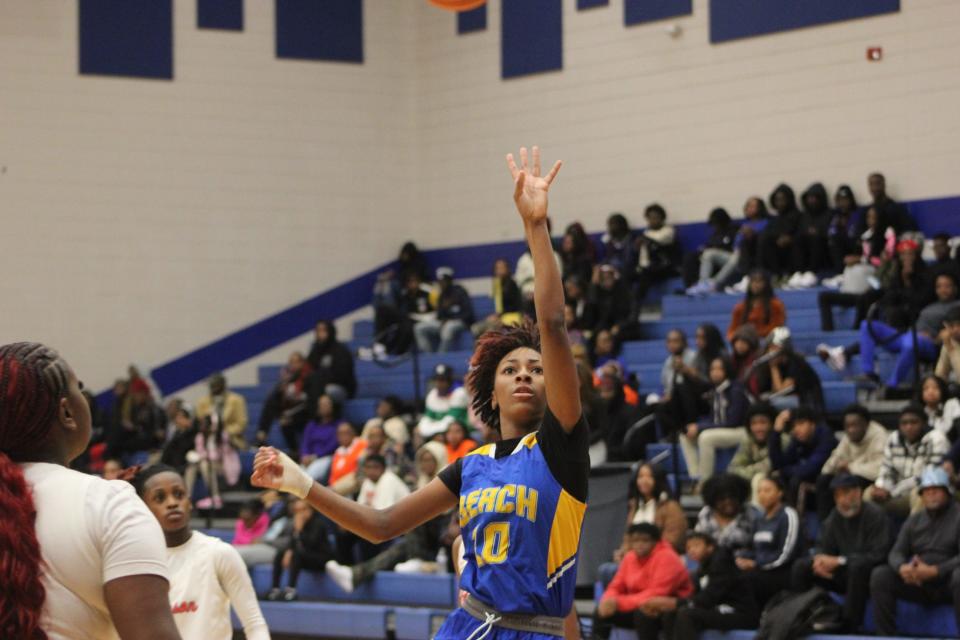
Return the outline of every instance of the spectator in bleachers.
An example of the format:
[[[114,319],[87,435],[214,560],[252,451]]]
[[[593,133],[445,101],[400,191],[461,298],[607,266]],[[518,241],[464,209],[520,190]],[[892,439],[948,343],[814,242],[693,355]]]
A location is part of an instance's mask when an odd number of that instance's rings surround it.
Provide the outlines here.
[[[889,434],[881,424],[872,420],[869,410],[862,405],[853,404],[846,407],[843,412],[843,435],[823,467],[816,483],[818,500],[818,515],[821,522],[826,520],[833,508],[830,486],[835,476],[842,474],[850,475],[859,482],[861,490],[871,485],[878,479],[883,460],[884,450]]]
[[[770,220],[763,198],[754,196],[747,199],[743,207],[744,219],[740,226],[734,241],[734,253],[730,260],[712,279],[716,290],[724,289],[728,293],[745,293],[749,286],[749,272],[760,267],[760,239]]]
[[[400,281],[402,282],[408,274],[414,274],[423,282],[428,282],[430,278],[430,272],[427,262],[425,258],[418,248],[415,243],[408,241],[402,247],[399,253],[397,261],[397,274]]]
[[[762,268],[778,277],[783,277],[803,271],[803,265],[797,263],[794,248],[795,239],[798,235],[801,214],[797,207],[794,191],[787,184],[779,184],[770,195],[769,202],[774,212],[760,239],[759,263]]]
[[[604,367],[609,363],[615,363],[620,372],[626,372],[626,364],[620,356],[619,346],[613,334],[608,330],[602,330],[597,332],[594,339],[592,359],[595,375],[600,376]]]
[[[870,207],[864,215],[867,228],[859,245],[846,247],[849,252],[842,257],[842,272],[838,279],[828,280],[823,284],[830,286],[839,286],[839,291],[823,291],[818,294],[818,305],[820,310],[822,331],[834,331],[833,307],[849,308],[853,306],[856,310],[854,329],[858,328],[867,315],[870,305],[880,299],[883,294],[882,290],[873,288],[871,282],[877,272],[877,268],[888,258],[890,251],[883,230],[887,227],[875,208]]]
[[[897,388],[913,371],[916,357],[929,362],[937,361],[937,344],[947,313],[952,309],[960,307],[957,282],[951,275],[941,274],[936,279],[936,301],[924,306],[916,317],[916,347],[912,331],[900,329],[893,325],[878,321],[865,321],[861,324],[860,335],[860,346],[861,378],[879,385],[880,379],[875,370],[875,352],[878,347],[897,355],[895,367],[885,382],[888,387]]]
[[[340,495],[347,496],[353,495],[357,491],[359,484],[357,474],[360,459],[364,455],[367,445],[366,441],[358,436],[350,422],[341,421],[337,427],[336,433],[338,446],[333,455],[330,465],[329,477],[327,483],[329,487]]]
[[[409,271],[402,279],[402,288],[387,275],[381,274],[374,288],[375,336],[374,354],[385,353],[400,354],[408,351],[414,339],[413,326],[420,319],[429,318],[432,312],[429,287],[424,284],[424,279],[414,271]]]
[[[106,453],[107,457],[121,457],[126,454],[152,449],[160,445],[164,441],[166,426],[166,418],[162,409],[158,407],[147,383],[141,378],[136,378],[129,384],[129,401],[119,424],[115,424],[111,432],[107,434],[107,441]]]
[[[763,512],[757,520],[752,542],[748,547],[737,552],[735,563],[740,570],[746,572],[748,581],[753,588],[756,600],[761,609],[774,595],[790,587],[792,563],[799,555],[802,540],[800,522],[797,511],[784,503],[784,484],[778,476],[768,476],[760,481],[757,493],[757,502]]]
[[[639,638],[656,638],[661,628],[661,612],[658,606],[666,599],[674,600],[689,597],[693,594],[693,586],[684,563],[670,544],[661,538],[661,530],[649,522],[629,525],[625,538],[628,549],[615,576],[602,596],[594,615],[594,638],[609,638],[612,626],[635,629]]]
[[[847,256],[854,256],[859,258],[862,254],[860,239],[861,225],[859,210],[854,193],[850,187],[844,184],[839,186],[834,196],[834,207],[828,230],[829,267],[834,272],[838,273],[842,272],[845,266]]]
[[[413,465],[412,459],[408,456],[405,446],[391,439],[382,425],[375,424],[365,428],[361,437],[367,442],[367,446],[362,457],[359,472],[364,470],[363,461],[371,455],[377,455],[384,458],[387,469],[402,478],[406,478],[412,473]]]
[[[944,380],[950,382],[952,377],[954,382],[960,382],[960,307],[949,310],[944,318],[944,328],[939,335],[942,345],[939,357],[935,369],[935,374]]]
[[[829,267],[828,235],[832,216],[825,187],[819,181],[810,185],[803,193],[801,197],[802,212],[798,226],[798,238],[794,245],[795,256],[793,261],[803,269],[802,274],[815,274]],[[816,280],[806,276],[804,283],[797,282],[797,286],[816,284]]]
[[[806,404],[795,409],[782,411],[777,417],[774,423],[774,431],[779,434],[789,429],[790,441],[786,448],[782,448],[782,441],[776,437],[772,438],[769,445],[771,465],[774,473],[782,479],[788,495],[788,502],[803,512],[811,505],[815,506],[815,495],[816,482],[823,466],[837,445],[837,440],[832,431],[822,420],[818,411]]]
[[[445,364],[439,364],[435,367],[431,380],[433,386],[426,396],[424,413],[416,427],[417,434],[423,441],[430,440],[444,433],[452,421],[457,420],[465,424],[467,419],[467,408],[469,401],[467,390],[463,385],[454,385],[452,368]]]
[[[415,485],[415,489],[422,488],[435,478],[442,469],[448,465],[447,457],[446,446],[440,442],[430,441],[421,446],[416,455],[416,463],[417,477]]]
[[[288,546],[292,530],[292,522],[287,515],[290,505],[282,500],[273,521],[270,514],[265,510],[263,500],[253,499],[241,505],[232,543],[248,568],[261,564],[273,563],[279,548]]]
[[[611,213],[607,220],[607,231],[601,239],[603,249],[601,262],[614,268],[625,282],[630,282],[638,259],[633,240],[633,233],[626,218],[621,212]]]
[[[753,629],[758,625],[759,611],[750,586],[735,564],[732,552],[710,534],[699,531],[689,536],[687,542],[687,556],[699,565],[693,580],[695,595],[688,600],[680,600],[674,603],[675,617],[666,634],[667,640],[697,640],[703,630]]]
[[[410,429],[401,415],[404,411],[403,403],[398,397],[390,395],[383,398],[378,402],[375,416],[366,421],[361,434],[363,438],[368,438],[368,430],[374,426],[382,427],[389,439],[398,445],[404,446],[410,441]]]
[[[870,584],[877,633],[881,635],[897,635],[896,602],[898,598],[929,605],[947,603],[952,604],[958,625],[960,627],[960,555],[957,542],[960,537],[960,505],[953,499],[948,477],[942,468],[930,467],[924,470],[920,485],[922,509],[911,515],[901,529],[888,558],[888,563],[876,567],[871,574]]]
[[[769,272],[761,270],[755,270],[750,273],[749,287],[745,300],[737,303],[732,312],[727,334],[728,341],[741,326],[749,324],[755,328],[759,337],[763,338],[772,332],[774,328],[786,325],[786,310],[782,301],[775,296]]]
[[[338,447],[338,432],[340,425],[344,422],[341,418],[341,409],[340,404],[327,394],[322,394],[317,401],[316,416],[309,422],[305,428],[300,449],[300,462],[310,476],[319,482],[323,482],[328,477],[333,457]]]
[[[111,458],[106,460],[103,464],[103,469],[101,477],[106,480],[115,480],[120,479],[123,472],[123,465],[121,460]]]
[[[885,177],[880,172],[873,172],[868,177],[868,187],[873,200],[872,205],[889,221],[898,235],[908,231],[916,230],[916,224],[906,207],[890,198],[886,191]]]
[[[593,334],[603,330],[608,330],[619,339],[622,334],[626,335],[632,309],[630,288],[627,282],[612,265],[604,264],[596,266],[586,299],[587,303],[586,316],[588,330]]]
[[[237,451],[232,444],[224,423],[217,412],[213,412],[198,421],[198,431],[194,441],[194,450],[187,455],[188,465],[185,474],[185,485],[191,495],[198,470],[210,495],[196,502],[196,506],[201,509],[222,508],[222,500],[220,496],[220,476],[224,478],[227,486],[235,486],[240,479],[241,463]]]
[[[667,215],[665,209],[659,204],[655,203],[646,207],[644,214],[647,225],[645,229],[637,235],[634,241],[638,258],[634,278],[636,300],[642,302],[650,288],[654,285],[677,275],[681,264],[681,248],[675,227],[666,223]]]
[[[471,298],[465,289],[460,285],[455,283],[453,269],[449,267],[439,267],[436,272],[439,290],[436,305],[436,319],[422,319],[413,326],[418,348],[421,352],[448,352],[455,349],[460,334],[473,324],[475,320]]]
[[[568,226],[562,239],[559,253],[562,261],[561,275],[565,279],[570,276],[574,275],[586,282],[592,277],[593,267],[597,259],[596,248],[580,222],[574,222]]]
[[[955,279],[960,280],[960,264],[951,256],[950,235],[941,231],[933,236],[931,244],[934,259],[928,264],[928,270],[931,275],[931,279],[943,273],[951,274]]]
[[[661,369],[661,387],[663,394],[659,399],[656,409],[661,424],[668,430],[679,429],[699,416],[698,398],[694,394],[688,392],[693,389],[693,385],[685,385],[687,371],[691,370],[697,353],[688,347],[687,338],[683,331],[674,328],[665,336],[668,355]]]
[[[785,448],[789,442],[789,437],[785,434],[774,432],[775,410],[768,402],[759,402],[749,407],[746,415],[747,433],[746,438],[742,441],[726,471],[741,477],[750,482],[752,499],[756,501],[760,481],[773,470],[769,455],[769,442],[772,436],[780,438],[781,448]]]
[[[363,461],[363,470],[364,478],[361,484],[357,498],[358,503],[378,509],[387,509],[409,494],[410,490],[400,477],[388,468],[386,460],[381,454],[367,454]]]
[[[564,287],[565,305],[572,308],[573,321],[584,334],[588,338],[592,337],[590,311],[587,300],[587,283],[590,279],[582,279],[577,275],[567,277],[564,281]]]
[[[263,502],[256,498],[244,502],[239,510],[237,519],[234,525],[234,535],[231,543],[237,547],[253,545],[261,542],[269,527],[270,519],[264,508]],[[264,562],[271,560],[274,556],[271,554]]]
[[[927,467],[940,465],[949,449],[949,443],[944,435],[926,424],[926,413],[922,407],[911,404],[900,412],[897,430],[890,433],[886,443],[880,473],[875,483],[866,489],[864,498],[879,504],[896,517],[905,517],[909,512],[920,508],[920,497],[917,489],[923,470]]]
[[[246,400],[243,396],[229,390],[225,376],[219,372],[212,375],[208,380],[208,387],[209,393],[196,401],[196,417],[202,421],[213,413],[217,414],[224,430],[229,438],[231,446],[238,450],[246,450],[248,446],[245,435],[248,423],[248,417]]]
[[[739,227],[732,220],[728,212],[721,206],[710,211],[707,223],[711,230],[711,234],[699,251],[687,254],[684,259],[684,284],[687,288],[686,293],[692,296],[710,293],[716,290],[715,276],[723,271],[726,265],[735,259],[734,246]]]
[[[656,441],[655,426],[652,418],[645,421],[641,420],[644,416],[642,408],[638,406],[639,400],[635,391],[624,382],[622,372],[614,362],[609,362],[599,370],[597,388],[601,402],[600,412],[595,423],[591,423],[591,435],[595,434],[604,441],[605,459],[611,461],[632,461],[640,459],[644,453],[646,445]]]
[[[819,412],[824,412],[825,406],[822,385],[817,374],[804,357],[793,349],[790,331],[785,327],[778,327],[769,337],[767,351],[764,358],[771,358],[757,367],[757,379],[756,388],[778,409],[805,406]]]
[[[958,425],[960,418],[960,401],[950,395],[947,383],[936,375],[927,375],[921,381],[914,398],[914,402],[922,406],[926,413],[927,423],[934,429],[940,432],[952,442],[957,439]]]
[[[708,415],[698,421],[687,424],[685,432],[680,442],[689,473],[693,477],[698,477],[701,483],[714,474],[716,449],[736,447],[746,438],[744,428],[748,403],[742,384],[733,378],[732,364],[722,355],[717,355],[709,365],[709,380],[712,386],[707,396]]]
[[[718,545],[731,552],[735,552],[749,545],[756,527],[756,523],[759,513],[747,503],[750,493],[750,484],[742,477],[728,473],[712,476],[705,482],[701,490],[704,504],[698,514],[695,530],[699,533],[706,534],[715,539]]]
[[[327,561],[333,558],[333,550],[330,544],[331,529],[328,520],[312,509],[306,500],[298,500],[293,503],[292,534],[285,546],[278,549],[274,560],[272,580],[272,588],[265,598],[269,600],[295,601],[298,597],[296,587],[301,570],[323,571]],[[285,569],[287,573],[287,586],[281,591],[280,584]]]
[[[494,261],[491,296],[494,303],[494,312],[482,320],[475,322],[471,328],[471,332],[477,337],[488,330],[501,325],[515,326],[522,321],[523,302],[520,290],[513,278],[507,260],[502,257]]]
[[[755,379],[755,369],[753,365],[759,354],[760,340],[755,328],[748,324],[740,327],[736,330],[730,339],[731,351],[731,362],[733,366],[735,376],[751,394],[756,395],[760,392],[755,383],[751,384],[751,379]]]
[[[656,525],[661,533],[663,540],[672,546],[677,553],[682,553],[685,548],[685,540],[687,525],[686,517],[680,504],[670,497],[666,473],[662,467],[647,463],[640,464],[628,488],[628,511],[626,523],[628,528],[632,525],[647,523]],[[619,550],[614,552],[614,560],[618,562],[628,550],[628,541],[625,534],[624,540]]]
[[[196,436],[198,432],[198,425],[191,406],[187,403],[181,402],[173,420],[175,429],[168,439],[163,448],[161,455],[160,462],[175,469],[181,474],[185,473],[188,463],[188,453],[194,449]]]
[[[568,302],[564,304],[564,321],[568,338],[570,342],[571,346],[587,344],[587,338],[584,329],[577,317],[576,305]]]
[[[336,326],[330,320],[319,320],[315,327],[315,338],[308,355],[307,360],[313,371],[310,383],[315,396],[325,393],[341,404],[349,398],[354,398],[356,391],[356,381],[353,357],[349,349],[341,342],[337,340]]]
[[[534,316],[534,274],[535,276],[534,264],[532,255],[528,248],[519,258],[515,269],[514,276],[515,281],[520,288],[523,299],[525,313],[530,316]],[[563,266],[560,254],[553,250],[554,258],[559,271],[563,272]],[[552,221],[547,217],[548,233],[552,233]]]
[[[444,436],[447,453],[447,461],[449,465],[455,462],[477,447],[477,443],[469,437],[469,434],[464,424],[460,421],[454,420],[448,426]]]
[[[280,380],[264,401],[259,420],[257,438],[261,443],[266,441],[271,426],[276,419],[278,421],[289,451],[298,451],[300,437],[312,412],[307,408],[307,386],[311,370],[302,353],[297,351],[290,354],[287,365],[280,374]]]
[[[885,561],[890,547],[890,523],[884,511],[872,503],[862,501],[862,489],[860,479],[848,473],[841,473],[832,477],[829,487],[836,506],[824,521],[812,555],[803,557],[794,562],[792,570],[792,589],[802,592],[816,586],[844,594],[843,612],[844,632],[857,633],[861,627],[869,593],[871,571]]]

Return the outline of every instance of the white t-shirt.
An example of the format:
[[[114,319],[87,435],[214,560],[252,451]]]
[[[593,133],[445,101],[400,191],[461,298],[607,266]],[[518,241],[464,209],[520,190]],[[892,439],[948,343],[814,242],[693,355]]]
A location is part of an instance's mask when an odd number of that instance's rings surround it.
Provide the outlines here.
[[[186,544],[166,549],[170,569],[171,583],[169,595],[174,619],[183,640],[230,640],[233,636],[230,614],[231,603],[243,627],[247,640],[270,640],[268,628],[262,614],[246,567],[238,551],[230,545],[216,538],[194,531]]]
[[[376,484],[369,478],[365,478],[362,483],[357,498],[357,502],[375,509],[385,509],[392,506],[408,495],[410,491],[406,484],[394,473],[386,469]]]
[[[24,463],[22,467],[37,509],[36,530],[44,564],[42,575],[46,596],[42,617],[42,626],[51,640],[113,640],[118,638],[104,598],[103,585],[117,578],[147,574],[168,577],[164,537],[157,521],[129,483],[122,481],[109,481],[50,463]]]

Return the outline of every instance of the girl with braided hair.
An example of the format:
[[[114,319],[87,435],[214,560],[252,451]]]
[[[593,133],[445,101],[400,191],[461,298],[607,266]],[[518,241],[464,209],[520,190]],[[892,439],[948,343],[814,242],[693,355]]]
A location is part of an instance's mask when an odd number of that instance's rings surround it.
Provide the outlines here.
[[[442,470],[435,479],[388,509],[378,510],[347,500],[314,482],[292,459],[271,448],[261,448],[255,459],[254,484],[293,493],[343,527],[377,544],[389,540],[458,506],[465,561],[460,587],[469,594],[434,637],[439,640],[543,640],[564,636],[564,618],[572,610],[580,532],[586,506],[589,465],[589,432],[581,411],[578,375],[565,329],[563,288],[547,229],[547,192],[562,164],[558,161],[546,176],[541,176],[539,149],[534,146],[530,165],[526,148],[520,149],[520,167],[510,153],[506,159],[514,181],[514,197],[535,266],[535,300],[537,323],[493,330],[479,337],[468,377],[475,411],[487,425],[500,430],[503,440],[479,448]]]
[[[163,535],[158,524],[127,482],[105,480],[68,469],[70,462],[86,450],[91,434],[91,417],[80,380],[56,351],[36,343],[17,343],[0,346],[0,638],[26,640],[180,640],[167,601],[168,583]]]

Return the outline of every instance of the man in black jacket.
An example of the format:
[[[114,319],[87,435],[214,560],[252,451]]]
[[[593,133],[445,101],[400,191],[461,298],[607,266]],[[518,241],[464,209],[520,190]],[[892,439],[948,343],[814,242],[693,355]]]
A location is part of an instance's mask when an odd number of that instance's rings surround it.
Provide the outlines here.
[[[439,289],[435,319],[425,319],[414,325],[414,332],[418,347],[421,352],[447,352],[454,349],[459,335],[473,324],[475,318],[470,296],[462,286],[454,283],[453,276],[453,269],[449,267],[439,267],[436,272]]]
[[[857,631],[862,622],[868,596],[871,572],[877,566],[883,563],[890,546],[889,522],[884,511],[872,502],[863,503],[861,481],[855,476],[848,473],[841,473],[833,478],[830,484],[836,506],[824,523],[814,555],[795,560],[792,571],[792,588],[802,593],[816,585],[845,595],[843,614],[846,631],[853,633]]]
[[[311,387],[317,397],[323,392],[337,402],[342,403],[356,394],[356,383],[353,356],[345,345],[337,340],[336,326],[328,320],[320,320],[315,326],[315,340],[311,347],[307,360],[313,369]],[[316,406],[315,397],[313,402],[307,406]]]
[[[960,627],[960,506],[951,495],[950,482],[945,470],[940,467],[928,466],[921,475],[920,490],[924,508],[912,514],[901,529],[896,542],[888,557],[888,563],[874,568],[870,582],[877,633],[881,635],[897,635],[895,614],[897,598],[928,604],[952,603]]]
[[[658,612],[668,614],[664,621],[667,629],[666,638],[673,640],[697,640],[701,632],[708,629],[728,630],[733,629],[755,629],[759,620],[759,613],[752,589],[736,566],[732,554],[718,545],[712,536],[698,532],[687,535],[687,556],[700,564],[694,579],[695,594],[689,599],[671,599],[662,603]]]

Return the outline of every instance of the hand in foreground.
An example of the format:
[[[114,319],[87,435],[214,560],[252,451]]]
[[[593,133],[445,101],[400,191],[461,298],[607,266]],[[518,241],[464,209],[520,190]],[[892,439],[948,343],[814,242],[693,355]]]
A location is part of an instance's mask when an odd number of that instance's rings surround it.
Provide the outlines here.
[[[598,606],[598,615],[602,618],[607,618],[613,616],[617,611],[617,601],[613,598],[606,598],[601,600]]]
[[[525,223],[536,223],[545,221],[547,214],[547,192],[562,165],[562,161],[557,161],[545,177],[541,177],[540,149],[535,145],[532,150],[532,166],[528,166],[527,148],[521,146],[520,153],[521,166],[517,167],[512,153],[506,156],[507,164],[515,183],[514,199],[518,210]]]
[[[251,481],[254,486],[270,489],[275,489],[292,494],[300,498],[305,498],[313,483],[312,478],[294,461],[285,454],[272,447],[261,447],[256,454],[254,462],[254,471],[251,477]]]

